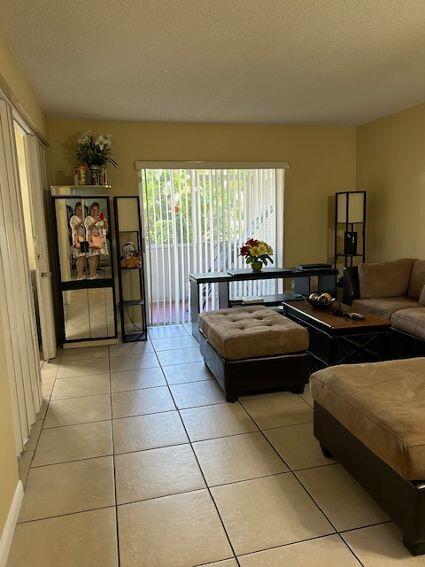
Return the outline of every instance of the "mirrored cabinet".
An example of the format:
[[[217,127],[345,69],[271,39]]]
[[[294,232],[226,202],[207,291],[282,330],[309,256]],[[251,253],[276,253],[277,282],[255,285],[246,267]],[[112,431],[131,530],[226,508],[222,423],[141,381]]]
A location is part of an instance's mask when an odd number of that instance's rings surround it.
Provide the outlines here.
[[[108,194],[108,187],[73,187],[51,187],[55,219],[57,259],[56,281],[58,290],[61,295],[63,325],[63,343],[73,343],[91,341],[116,342],[117,332],[115,301],[113,246],[114,240],[111,198]]]

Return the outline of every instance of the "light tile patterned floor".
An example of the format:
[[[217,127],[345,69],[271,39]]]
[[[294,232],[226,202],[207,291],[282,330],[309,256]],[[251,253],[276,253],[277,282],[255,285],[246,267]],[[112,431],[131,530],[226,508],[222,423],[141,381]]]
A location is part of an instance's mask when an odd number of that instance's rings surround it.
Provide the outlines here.
[[[26,491],[7,567],[196,567],[278,567],[285,565],[292,567],[425,566],[425,557],[411,557],[402,545],[400,533],[364,491],[338,464],[324,458],[312,432],[312,401],[307,391],[302,396],[286,393],[246,397],[234,404],[227,404],[220,389],[201,361],[199,351],[185,326],[151,329],[149,342],[65,351],[42,369],[45,403],[19,464]]]

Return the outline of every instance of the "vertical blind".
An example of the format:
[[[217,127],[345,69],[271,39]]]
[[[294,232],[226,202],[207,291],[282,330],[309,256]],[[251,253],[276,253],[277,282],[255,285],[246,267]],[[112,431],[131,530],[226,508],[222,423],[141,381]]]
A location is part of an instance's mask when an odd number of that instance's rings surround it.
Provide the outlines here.
[[[275,264],[279,264],[282,258],[282,219],[283,169],[267,168],[247,169],[237,168],[201,169],[146,168],[139,170],[143,207],[147,274],[148,316],[151,324],[188,323],[190,296],[188,277],[189,273],[226,271],[232,269],[245,267],[243,258],[239,257],[239,248],[249,238],[254,237],[265,241],[273,247]],[[231,296],[248,296],[276,293],[276,281],[263,280],[256,282],[239,282],[231,285]],[[217,286],[204,284],[201,289],[201,311],[218,308]]]

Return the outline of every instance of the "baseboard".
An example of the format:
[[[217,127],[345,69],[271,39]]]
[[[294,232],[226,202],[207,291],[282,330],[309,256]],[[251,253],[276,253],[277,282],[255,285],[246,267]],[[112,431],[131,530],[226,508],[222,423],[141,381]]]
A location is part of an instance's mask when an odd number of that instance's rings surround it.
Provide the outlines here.
[[[0,567],[6,567],[7,561],[9,554],[15,529],[24,495],[23,484],[19,479],[12,501],[9,512],[0,540]]]

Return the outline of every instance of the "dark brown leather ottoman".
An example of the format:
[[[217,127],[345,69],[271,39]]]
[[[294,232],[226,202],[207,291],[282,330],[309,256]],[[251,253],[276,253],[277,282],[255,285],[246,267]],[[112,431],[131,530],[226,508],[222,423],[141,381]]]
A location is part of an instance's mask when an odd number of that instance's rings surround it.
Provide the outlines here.
[[[225,392],[227,401],[235,402],[240,395],[277,389],[286,389],[298,393],[302,392],[309,377],[308,355],[306,353],[309,339],[307,330],[285,317],[263,306],[247,306],[202,313],[199,317],[200,341],[200,349],[205,362]]]
[[[314,433],[321,444],[326,456],[334,456],[376,500],[403,532],[405,545],[413,555],[425,554],[425,357],[412,359],[330,367],[313,374],[311,378],[311,393],[314,400]]]

